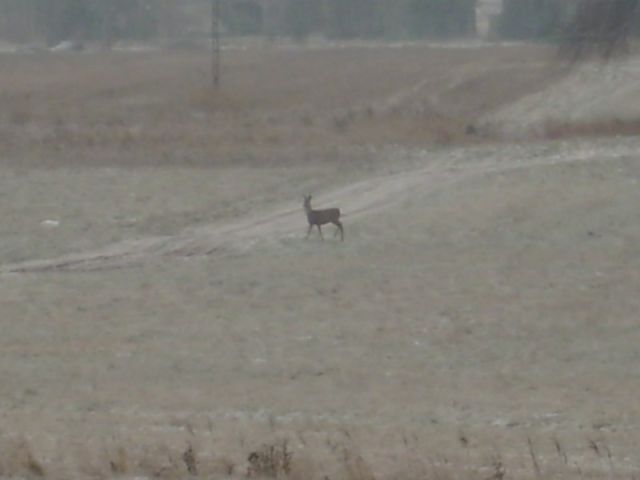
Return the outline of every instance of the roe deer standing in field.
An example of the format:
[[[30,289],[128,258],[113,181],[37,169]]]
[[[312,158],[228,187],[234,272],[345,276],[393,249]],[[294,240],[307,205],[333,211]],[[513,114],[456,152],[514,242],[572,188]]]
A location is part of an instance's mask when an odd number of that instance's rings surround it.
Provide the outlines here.
[[[319,234],[322,240],[324,240],[322,233],[321,226],[328,223],[331,223],[337,226],[337,229],[335,235],[340,232],[342,242],[344,239],[344,233],[342,224],[339,219],[341,214],[339,208],[334,208],[319,210],[312,209],[311,204],[311,195],[304,196],[304,207],[307,217],[309,225],[306,237],[307,239],[314,225],[317,226]]]

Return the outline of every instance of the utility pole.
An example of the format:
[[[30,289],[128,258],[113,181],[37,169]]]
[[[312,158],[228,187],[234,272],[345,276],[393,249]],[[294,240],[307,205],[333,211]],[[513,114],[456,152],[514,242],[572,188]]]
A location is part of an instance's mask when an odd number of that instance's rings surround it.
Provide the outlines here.
[[[220,34],[221,24],[220,20],[221,8],[220,4],[221,0],[211,0],[211,30],[212,52],[212,83],[214,88],[218,89],[220,85],[221,67],[221,55]]]

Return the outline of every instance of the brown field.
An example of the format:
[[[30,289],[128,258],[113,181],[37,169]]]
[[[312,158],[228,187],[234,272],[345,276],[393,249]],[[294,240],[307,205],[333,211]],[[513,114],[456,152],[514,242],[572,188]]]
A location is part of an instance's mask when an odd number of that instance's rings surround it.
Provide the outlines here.
[[[340,48],[255,47],[226,50],[223,88],[215,94],[208,87],[208,59],[204,53],[178,52],[0,56],[0,281],[0,478],[165,478],[418,479],[637,478],[640,474],[640,382],[637,371],[640,303],[639,142],[632,136],[599,138],[600,133],[617,134],[614,119],[601,129],[555,123],[548,141],[514,143],[481,127],[486,119],[530,95],[542,95],[569,74],[545,49],[527,46],[468,48],[409,46],[399,48],[350,45]],[[325,229],[326,240],[307,239],[301,195],[314,193],[314,207],[339,206],[344,213],[345,243],[333,239],[332,226]]]

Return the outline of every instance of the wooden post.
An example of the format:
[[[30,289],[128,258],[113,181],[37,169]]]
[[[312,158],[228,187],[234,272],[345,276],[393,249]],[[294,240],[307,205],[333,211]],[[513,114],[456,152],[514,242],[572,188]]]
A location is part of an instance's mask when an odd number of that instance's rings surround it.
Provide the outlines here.
[[[219,88],[220,84],[221,68],[221,56],[220,33],[220,15],[221,11],[220,4],[220,0],[211,0],[211,30],[212,52],[212,84],[215,89]]]

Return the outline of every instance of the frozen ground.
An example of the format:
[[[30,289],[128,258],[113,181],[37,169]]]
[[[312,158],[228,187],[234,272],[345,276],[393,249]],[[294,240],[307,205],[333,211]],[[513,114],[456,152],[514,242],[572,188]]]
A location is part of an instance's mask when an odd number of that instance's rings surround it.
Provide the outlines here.
[[[328,153],[314,145],[273,145],[262,155],[226,161],[193,165],[168,160],[153,166],[97,161],[115,154],[100,142],[76,146],[77,137],[61,137],[71,143],[42,165],[31,149],[15,144],[3,160],[0,187],[3,218],[0,283],[0,477],[101,478],[187,478],[189,445],[203,478],[243,477],[251,467],[250,452],[267,459],[263,445],[274,446],[277,475],[303,479],[442,478],[515,478],[628,478],[638,475],[639,380],[637,371],[639,263],[640,143],[633,137],[514,144],[384,145],[362,141],[366,123],[332,137],[318,126],[314,135],[334,142]],[[438,111],[468,112],[471,86],[500,106],[490,73],[464,59],[452,71],[438,72],[430,84],[405,71],[410,81],[388,80],[395,87],[359,93],[361,102],[388,107],[392,127],[396,108],[410,108],[416,96]],[[305,238],[303,193],[313,193],[316,207],[338,206],[344,211],[345,240]],[[180,147],[178,141],[167,146],[144,143],[114,150],[125,155]],[[539,59],[522,67],[509,54],[503,69],[541,74]],[[277,460],[285,440],[293,459],[287,473]],[[282,129],[303,130],[298,121],[284,123],[286,113],[271,113]],[[16,119],[38,126],[40,111]],[[438,77],[457,80],[435,92]],[[511,82],[532,88],[524,72]],[[366,67],[374,72],[377,59],[371,56]],[[188,142],[175,156],[192,152]],[[257,473],[274,476],[263,464]]]
[[[401,171],[372,177],[317,197],[318,206],[338,204],[345,213],[346,241],[304,239],[304,215],[296,197],[287,203],[261,206],[235,220],[221,220],[171,236],[121,242],[105,250],[33,263],[5,264],[2,277],[2,407],[5,439],[21,433],[54,473],[95,441],[94,469],[107,468],[99,457],[124,445],[135,463],[145,448],[182,449],[189,442],[200,442],[207,455],[217,452],[240,468],[248,451],[277,438],[288,437],[298,457],[315,457],[300,438],[316,437],[319,459],[329,455],[326,439],[337,434],[341,443],[362,452],[371,470],[384,474],[400,468],[413,450],[464,459],[465,449],[453,446],[461,430],[473,440],[471,455],[481,465],[496,449],[512,469],[526,470],[527,436],[533,436],[545,452],[557,436],[571,455],[584,455],[579,468],[600,468],[596,454],[589,460],[589,440],[604,441],[615,453],[616,469],[634,469],[638,427],[636,359],[639,268],[638,180],[640,173],[635,140],[499,148],[489,147],[406,154]],[[312,477],[336,466],[327,458],[311,470]],[[540,452],[545,468],[556,468],[554,455]],[[418,438],[410,448],[403,444],[403,434]]]

